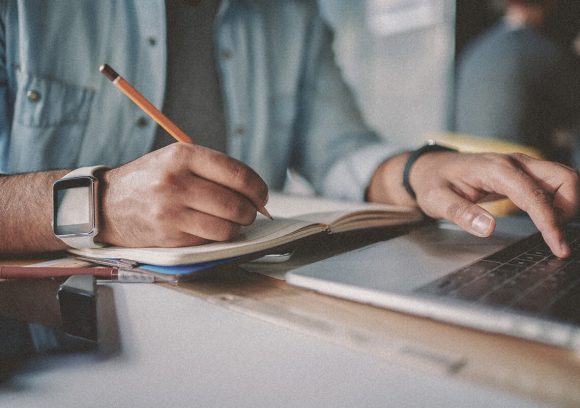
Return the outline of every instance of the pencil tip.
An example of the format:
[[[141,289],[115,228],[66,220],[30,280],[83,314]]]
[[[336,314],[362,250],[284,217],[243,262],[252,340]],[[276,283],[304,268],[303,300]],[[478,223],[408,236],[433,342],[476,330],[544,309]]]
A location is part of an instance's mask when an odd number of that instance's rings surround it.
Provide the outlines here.
[[[265,216],[271,220],[273,220],[273,218],[268,211],[263,205],[258,211]]]
[[[115,81],[114,80],[119,77],[119,74],[107,64],[103,64],[100,68],[100,72],[111,81]]]

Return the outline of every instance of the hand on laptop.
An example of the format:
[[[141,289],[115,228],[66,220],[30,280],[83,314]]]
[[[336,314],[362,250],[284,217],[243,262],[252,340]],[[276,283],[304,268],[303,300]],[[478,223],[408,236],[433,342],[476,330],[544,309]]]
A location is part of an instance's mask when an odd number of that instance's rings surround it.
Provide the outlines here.
[[[416,204],[400,185],[400,177],[407,155],[401,155],[387,161],[377,170],[369,188],[368,198],[373,201],[382,201],[418,205],[424,213],[431,217],[448,219],[472,234],[484,237],[491,235],[495,228],[495,218],[476,203],[494,200],[501,197],[508,197],[520,208],[528,213],[554,254],[560,257],[570,256],[570,249],[563,232],[563,226],[577,213],[579,202],[579,176],[575,170],[559,163],[537,160],[523,154],[516,153],[508,155],[490,153],[482,154],[465,154],[453,152],[432,152],[421,155],[414,164],[410,174],[410,183],[417,196]],[[390,187],[397,192],[397,197],[393,193],[385,194],[384,189]],[[398,169],[397,182],[393,177]]]
[[[116,245],[132,247],[141,246],[175,247],[201,244],[211,240],[222,241],[231,239],[237,234],[241,225],[251,224],[256,217],[256,208],[265,205],[269,191],[265,183],[252,169],[238,161],[211,149],[184,143],[175,143],[122,166],[108,171],[103,175],[102,213],[100,241]]]

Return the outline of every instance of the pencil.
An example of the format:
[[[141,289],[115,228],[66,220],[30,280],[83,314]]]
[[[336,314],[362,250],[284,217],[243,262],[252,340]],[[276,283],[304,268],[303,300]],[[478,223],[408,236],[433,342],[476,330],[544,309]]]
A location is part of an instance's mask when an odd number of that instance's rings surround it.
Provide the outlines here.
[[[100,72],[112,82],[120,90],[166,131],[179,142],[193,144],[192,139],[159,110],[127,81],[122,77],[113,69],[107,64],[103,64],[100,68]],[[257,210],[262,214],[270,219],[273,219],[266,208],[261,205],[257,205]]]
[[[82,268],[56,267],[37,267],[15,266],[0,266],[0,279],[20,279],[43,278],[60,277],[76,275],[92,275],[100,279],[105,279],[114,280],[117,276],[118,272],[117,268],[104,267],[90,268],[92,267]]]

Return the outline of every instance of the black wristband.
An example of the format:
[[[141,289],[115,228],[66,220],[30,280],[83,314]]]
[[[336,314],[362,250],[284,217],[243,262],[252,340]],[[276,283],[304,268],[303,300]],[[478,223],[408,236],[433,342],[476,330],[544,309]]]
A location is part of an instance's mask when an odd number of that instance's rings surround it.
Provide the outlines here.
[[[436,144],[435,141],[430,140],[424,145],[418,149],[413,151],[409,156],[407,160],[404,168],[403,175],[402,184],[409,195],[414,199],[416,199],[416,194],[411,185],[409,180],[410,176],[410,172],[413,165],[419,157],[425,153],[431,152],[442,151],[451,151],[455,152],[458,151],[452,148],[441,145]]]

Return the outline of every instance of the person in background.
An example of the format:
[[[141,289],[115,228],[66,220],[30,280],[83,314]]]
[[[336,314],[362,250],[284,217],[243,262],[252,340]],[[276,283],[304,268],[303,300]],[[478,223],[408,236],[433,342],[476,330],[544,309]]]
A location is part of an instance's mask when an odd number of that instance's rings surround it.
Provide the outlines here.
[[[315,0],[260,1],[254,0],[56,1],[0,0],[0,174],[0,255],[62,250],[69,244],[52,234],[52,184],[74,169],[105,164],[95,175],[99,180],[100,230],[93,242],[81,242],[85,247],[100,244],[171,247],[200,244],[211,240],[224,241],[235,237],[241,226],[253,223],[257,209],[267,204],[268,188],[281,189],[288,169],[293,167],[311,182],[318,194],[330,197],[373,201],[420,207],[428,216],[450,219],[472,234],[484,237],[494,232],[495,218],[476,203],[504,195],[528,212],[556,256],[568,256],[571,251],[561,227],[575,214],[579,204],[577,172],[560,164],[535,160],[523,155],[465,154],[433,148],[401,153],[367,128],[334,60],[331,31],[321,18]],[[112,66],[190,135],[196,144],[174,143],[98,71],[103,62]]]
[[[548,159],[571,164],[572,129],[580,122],[580,67],[574,59],[571,44],[580,19],[578,4],[555,0],[505,0],[505,16],[497,23],[474,39],[459,56],[456,74],[455,115],[454,131],[475,136],[496,138],[536,148]],[[569,16],[576,9],[576,17]]]

